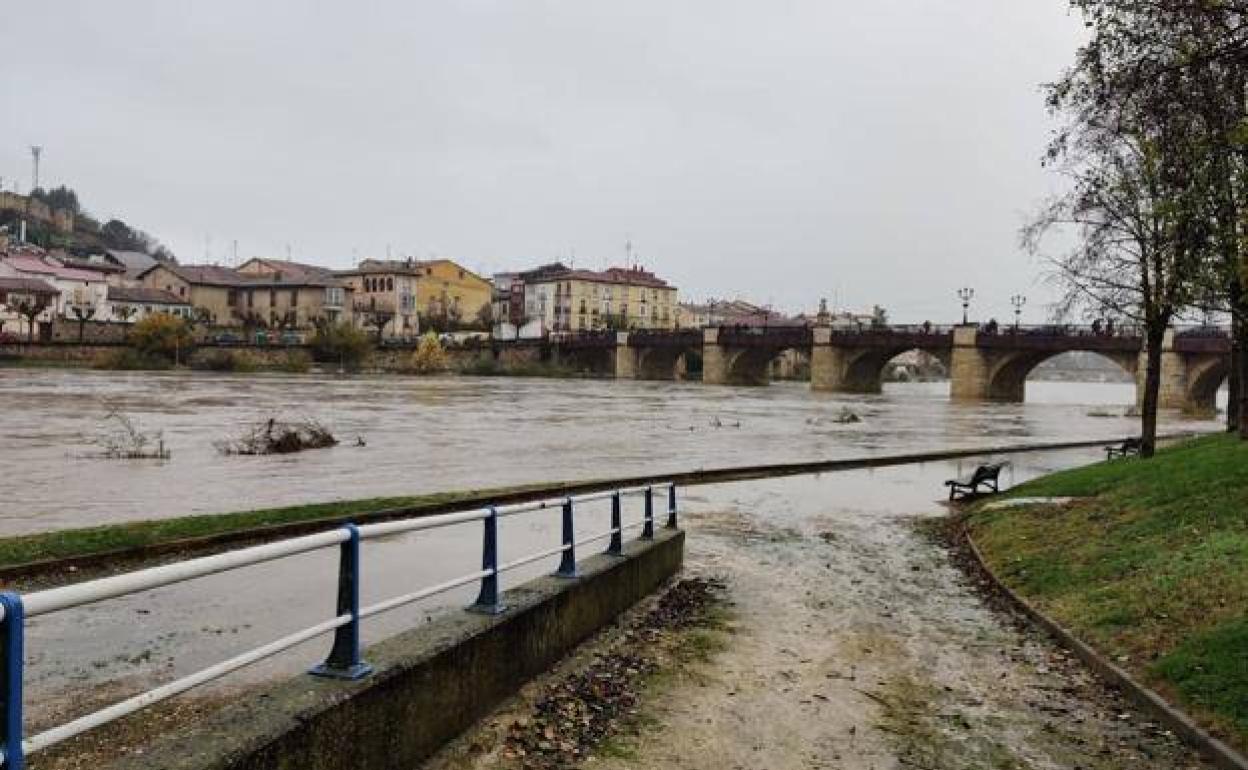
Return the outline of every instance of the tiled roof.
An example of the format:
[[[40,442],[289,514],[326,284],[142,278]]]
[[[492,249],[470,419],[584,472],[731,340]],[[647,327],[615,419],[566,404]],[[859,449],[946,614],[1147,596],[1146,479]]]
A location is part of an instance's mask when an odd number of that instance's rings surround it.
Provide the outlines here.
[[[145,304],[190,305],[186,300],[171,292],[161,289],[138,287],[128,287],[108,286],[107,299],[114,302],[128,302]]]
[[[47,294],[54,295],[59,294],[59,290],[44,281],[38,279],[14,277],[0,277],[0,291],[11,292],[23,292],[37,294]]]
[[[101,272],[64,266],[57,261],[28,255],[12,255],[4,258],[4,262],[18,272],[50,276],[67,280],[94,281],[102,281],[106,278]]]
[[[158,260],[143,252],[119,250],[108,250],[110,256],[125,267],[127,278],[135,278],[149,268],[157,264]]]
[[[337,286],[341,285],[331,269],[315,265],[290,261],[254,258],[243,266],[254,263],[262,264],[272,274],[249,273],[239,270],[242,275],[268,283],[274,282],[273,274],[280,276],[279,282],[290,284]]]
[[[140,275],[144,275],[157,267],[163,266],[187,282],[193,284],[234,288],[257,287],[342,286],[340,282],[327,273],[322,277],[314,277],[310,274],[300,273],[299,277],[285,275],[245,274],[234,269],[215,265],[176,265],[162,263],[147,269]],[[286,262],[274,262],[275,265],[288,266]]]
[[[652,273],[641,269],[612,267],[604,271],[596,271],[580,269],[565,269],[561,271],[554,269],[554,266],[547,266],[534,272],[539,274],[533,278],[526,278],[526,282],[539,283],[566,280],[580,280],[605,283],[662,288],[673,288],[669,284]]]

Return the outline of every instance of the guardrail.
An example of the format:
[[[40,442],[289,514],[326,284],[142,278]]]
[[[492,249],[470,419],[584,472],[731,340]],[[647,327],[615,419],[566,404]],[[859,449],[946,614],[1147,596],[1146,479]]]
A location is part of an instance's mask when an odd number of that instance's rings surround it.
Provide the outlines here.
[[[327,633],[335,632],[331,649],[325,661],[309,672],[318,676],[356,681],[373,670],[361,656],[360,621],[478,581],[479,592],[471,610],[492,614],[504,613],[500,589],[501,574],[550,557],[561,556],[555,576],[570,579],[578,578],[576,548],[609,538],[606,554],[622,556],[625,531],[641,528],[640,539],[654,539],[654,498],[656,490],[667,490],[667,528],[677,527],[676,484],[666,483],[358,526],[350,524],[324,532],[23,595],[15,592],[0,592],[0,766],[5,770],[24,770],[26,756],[180,694]],[[110,599],[332,547],[340,548],[335,614],[331,618],[197,672],[28,737],[24,736],[23,713],[24,641],[25,620]],[[361,543],[367,540],[476,522],[483,522],[481,569],[449,580],[361,608],[360,604]],[[500,564],[498,522],[501,518],[558,507],[561,511],[561,544]],[[609,530],[577,539],[574,530],[576,505],[597,500],[611,500]],[[623,498],[641,496],[644,502],[642,520],[625,526],[622,522]]]

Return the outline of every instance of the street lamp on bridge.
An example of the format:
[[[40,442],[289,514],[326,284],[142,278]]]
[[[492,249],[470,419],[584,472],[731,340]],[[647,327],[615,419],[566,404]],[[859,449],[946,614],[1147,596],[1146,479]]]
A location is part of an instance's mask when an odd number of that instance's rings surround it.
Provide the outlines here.
[[[962,302],[963,314],[962,325],[968,325],[968,313],[970,301],[974,296],[974,288],[965,287],[957,290],[957,295]]]
[[[1027,301],[1027,298],[1023,295],[1020,294],[1011,296],[1010,302],[1013,306],[1016,319],[1015,324],[1015,330],[1020,329],[1020,324],[1021,312]]]

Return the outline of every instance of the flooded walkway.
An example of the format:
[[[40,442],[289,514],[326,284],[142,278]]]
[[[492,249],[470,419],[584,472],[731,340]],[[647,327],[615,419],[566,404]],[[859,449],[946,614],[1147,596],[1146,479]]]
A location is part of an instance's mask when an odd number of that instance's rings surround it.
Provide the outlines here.
[[[1201,770],[1209,766],[1128,704],[1108,692],[1096,679],[1045,637],[990,608],[918,522],[944,513],[932,500],[949,468],[937,464],[902,469],[737,483],[692,490],[686,500],[687,574],[725,579],[731,615],[723,650],[668,682],[642,705],[644,731],[585,766],[617,770],[663,767],[697,770],[826,768],[830,770]],[[1017,477],[1095,459],[1094,454],[1068,452],[1016,459]],[[494,752],[435,765],[463,770],[501,766]]]

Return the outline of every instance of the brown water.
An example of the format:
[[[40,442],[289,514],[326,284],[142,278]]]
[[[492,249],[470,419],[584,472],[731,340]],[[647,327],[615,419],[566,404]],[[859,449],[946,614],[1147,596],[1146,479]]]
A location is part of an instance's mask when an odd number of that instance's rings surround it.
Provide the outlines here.
[[[496,379],[409,379],[393,377],[239,376],[0,370],[0,430],[6,438],[0,458],[0,534],[118,521],[306,502],[506,484],[1000,444],[1123,436],[1135,430],[1135,420],[1089,416],[1089,411],[1121,410],[1132,398],[1130,385],[1033,383],[1028,404],[951,404],[944,384],[894,385],[877,397],[816,394],[799,384],[754,389],[710,387],[694,384]],[[118,696],[197,670],[331,616],[337,555],[328,550],[37,618],[29,624],[27,682],[32,719],[46,723],[52,713],[75,716],[94,697]],[[968,461],[704,487],[682,492],[692,511],[749,508],[749,514],[779,523],[811,504],[868,522],[886,522],[898,513],[938,512],[943,479],[966,472]],[[366,543],[362,595],[367,604],[471,572],[480,559],[480,526],[475,525]],[[222,457],[211,444],[272,413],[321,419],[345,441],[337,448],[275,458]],[[116,461],[96,458],[91,442],[104,415],[114,407],[132,416],[147,430],[162,430],[173,457],[167,461]],[[557,517],[550,512],[502,522],[502,561],[558,544]],[[365,639],[377,640],[471,601],[475,589],[464,588],[366,622]],[[214,685],[213,692],[303,670],[323,656],[329,641],[320,639]],[[1006,484],[1098,458],[1100,452],[1084,450],[1015,456]],[[578,536],[606,529],[606,501],[581,509]],[[554,558],[507,574],[504,585],[513,585],[554,568]],[[831,418],[847,406],[863,418],[858,424],[838,425]],[[1213,424],[1170,420],[1166,429],[1212,429]],[[635,500],[626,511],[626,523],[640,517]],[[367,446],[350,446],[358,434]]]
[[[1096,408],[1122,408],[1134,398],[1129,384],[1030,382],[1027,404],[956,404],[949,401],[947,383],[889,385],[878,397],[813,393],[802,384],[778,384],[765,388],[726,388],[689,384],[484,378],[480,379],[186,374],[0,369],[0,535],[138,519],[529,482],[583,479],[733,465],[823,459],[983,445],[1123,436],[1137,429],[1135,420],[1088,416]],[[212,446],[273,415],[318,418],[343,440],[339,447],[289,457],[222,457]],[[145,430],[162,432],[173,457],[166,461],[101,460],[94,442],[113,408],[131,417]],[[862,416],[861,424],[841,425],[831,420],[845,406]],[[1213,424],[1170,421],[1168,429],[1211,429]]]

